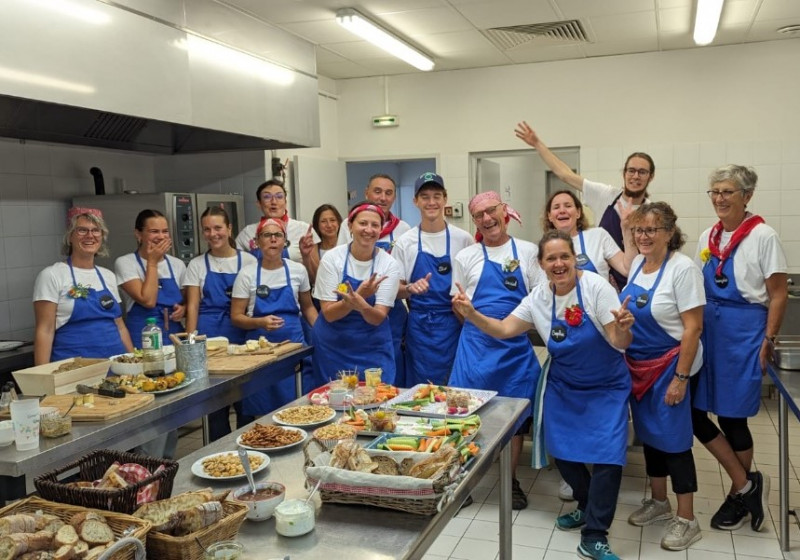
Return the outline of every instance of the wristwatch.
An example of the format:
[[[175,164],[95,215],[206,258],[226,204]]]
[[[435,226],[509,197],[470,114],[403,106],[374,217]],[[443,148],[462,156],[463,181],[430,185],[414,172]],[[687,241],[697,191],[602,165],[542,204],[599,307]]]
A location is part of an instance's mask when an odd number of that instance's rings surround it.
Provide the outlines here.
[[[688,380],[689,379],[689,375],[687,375],[675,372],[675,376],[679,381],[684,382]]]

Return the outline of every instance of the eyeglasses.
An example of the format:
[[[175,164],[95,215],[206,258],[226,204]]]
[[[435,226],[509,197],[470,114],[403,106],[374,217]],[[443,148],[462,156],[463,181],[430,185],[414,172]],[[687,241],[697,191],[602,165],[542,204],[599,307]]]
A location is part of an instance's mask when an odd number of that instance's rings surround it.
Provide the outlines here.
[[[723,200],[727,200],[731,198],[736,192],[740,192],[742,189],[730,190],[721,190],[714,189],[706,191],[706,192],[710,199],[721,198]]]
[[[98,228],[76,227],[74,231],[76,232],[78,236],[85,237],[83,236],[91,235],[96,237],[102,235],[102,230]]]
[[[637,175],[640,177],[645,177],[650,175],[651,171],[647,169],[639,169],[631,167],[625,168],[625,173],[632,176]]]
[[[659,230],[668,230],[668,227],[647,227],[645,228],[637,227],[635,228],[631,228],[631,234],[634,236],[641,236],[643,235],[648,238],[652,238]]]
[[[487,208],[481,211],[475,212],[477,213],[472,214],[473,219],[477,221],[481,219],[484,214],[490,216],[494,215],[498,208],[498,207],[502,206],[502,202],[493,206]]]
[[[279,193],[263,193],[260,198],[264,201],[270,201],[274,199],[279,201],[284,199],[285,198],[285,194],[281,192],[277,192]]]
[[[275,238],[280,239],[284,238],[284,233],[282,232],[262,232],[259,236],[259,237],[267,239],[268,238]]]

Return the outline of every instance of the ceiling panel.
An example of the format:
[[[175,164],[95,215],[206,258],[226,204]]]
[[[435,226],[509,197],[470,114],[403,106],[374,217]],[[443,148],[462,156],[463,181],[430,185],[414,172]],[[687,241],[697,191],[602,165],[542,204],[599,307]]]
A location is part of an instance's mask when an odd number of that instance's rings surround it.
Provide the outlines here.
[[[604,16],[611,14],[620,14],[633,13],[643,11],[655,11],[656,7],[656,0],[552,0],[555,5],[560,9],[565,18],[574,18]]]
[[[498,9],[497,2],[491,1],[476,2],[457,6],[458,11],[462,14],[476,27],[480,29],[534,23],[540,23],[556,21],[561,18],[547,2],[532,2],[528,0],[509,0],[503,3],[503,9]]]
[[[383,14],[377,22],[385,24],[397,31],[410,37],[418,37],[426,34],[459,31],[473,29],[472,25],[452,7],[431,8],[419,10],[395,12]]]

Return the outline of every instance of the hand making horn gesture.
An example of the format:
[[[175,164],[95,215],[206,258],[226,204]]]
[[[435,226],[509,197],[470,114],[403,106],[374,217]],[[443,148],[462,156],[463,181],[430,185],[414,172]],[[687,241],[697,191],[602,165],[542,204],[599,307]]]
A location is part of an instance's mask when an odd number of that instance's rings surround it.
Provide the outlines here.
[[[356,293],[366,300],[374,295],[377,291],[381,283],[389,277],[385,275],[378,277],[377,273],[373,273],[367,280],[363,281],[356,291]]]
[[[455,311],[464,317],[468,317],[474,310],[472,303],[460,283],[456,282],[456,286],[459,292],[452,297],[452,304]]]
[[[633,315],[627,308],[631,298],[629,294],[622,303],[621,307],[617,310],[611,310],[612,315],[614,316],[616,325],[622,330],[629,331],[635,320]]]
[[[427,293],[429,289],[429,281],[433,273],[429,273],[424,277],[419,279],[412,283],[408,284],[407,289],[410,295],[419,295]]]

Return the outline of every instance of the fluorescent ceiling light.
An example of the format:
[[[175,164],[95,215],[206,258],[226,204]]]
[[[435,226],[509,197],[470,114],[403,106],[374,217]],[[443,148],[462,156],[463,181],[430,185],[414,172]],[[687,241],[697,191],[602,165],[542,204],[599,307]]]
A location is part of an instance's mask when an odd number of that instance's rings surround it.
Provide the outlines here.
[[[697,0],[697,7],[695,19],[695,25],[693,37],[696,44],[701,46],[710,44],[713,40],[716,34],[718,27],[724,0]]]
[[[434,64],[433,60],[391,33],[387,31],[352,8],[345,8],[337,11],[336,18],[337,22],[348,30],[392,55],[423,71],[433,70]]]
[[[90,85],[67,81],[40,74],[31,73],[4,67],[0,67],[0,81],[4,80],[29,84],[79,93],[86,94],[91,94],[95,93],[95,88]]]

